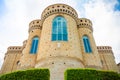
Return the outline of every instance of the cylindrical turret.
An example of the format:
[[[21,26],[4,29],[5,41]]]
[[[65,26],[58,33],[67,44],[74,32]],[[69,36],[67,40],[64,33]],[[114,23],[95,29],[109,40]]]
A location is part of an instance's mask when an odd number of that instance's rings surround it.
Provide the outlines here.
[[[101,62],[103,67],[101,68],[104,70],[108,70],[113,71],[111,70],[118,72],[118,69],[115,62],[115,58],[113,54],[112,47],[108,46],[97,46],[98,51],[100,56]]]
[[[29,25],[29,35],[28,39],[25,44],[25,47],[22,52],[23,56],[21,58],[21,62],[22,66],[21,64],[20,69],[29,68],[36,66],[35,65],[35,63],[38,51],[37,52],[37,47],[35,51],[35,46],[39,47],[38,46],[38,45],[40,42],[41,31],[42,27],[41,24],[41,20],[33,20]],[[35,40],[37,39],[37,44]]]
[[[66,14],[76,19],[78,16],[77,12],[75,11],[76,10],[71,7],[71,6],[64,4],[56,4],[48,6],[46,9],[44,9],[43,13],[42,11],[41,19],[43,20],[53,14],[56,14],[61,13]]]
[[[84,18],[80,18],[79,20],[78,18],[78,21],[77,25],[78,23],[77,27],[78,25],[79,39],[80,37],[81,50],[83,54],[83,58],[84,62],[86,68],[92,68],[101,69],[102,66],[100,60],[99,56],[95,42],[93,35],[93,33],[92,22],[88,19]]]
[[[42,24],[41,41],[40,39],[39,50],[37,56],[36,66],[35,66],[36,68],[41,67],[49,68],[51,73],[51,80],[63,80],[64,75],[64,71],[68,68],[82,68],[84,67],[82,55],[80,47],[80,41],[77,29],[77,23],[75,17],[77,18],[77,14],[75,10],[71,7],[67,5],[63,4],[54,4],[56,5],[52,5],[46,8],[42,14],[42,18],[44,18],[44,20]],[[51,11],[50,15],[46,17],[45,15]],[[52,11],[53,9],[53,13]],[[71,14],[72,13],[74,14]]]

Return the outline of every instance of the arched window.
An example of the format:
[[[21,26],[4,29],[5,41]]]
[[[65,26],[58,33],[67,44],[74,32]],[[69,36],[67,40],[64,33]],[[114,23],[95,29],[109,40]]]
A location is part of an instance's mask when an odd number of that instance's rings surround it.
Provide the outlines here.
[[[31,44],[30,54],[36,54],[37,52],[38,45],[39,39],[38,37],[34,37],[32,40],[32,46]]]
[[[56,16],[58,17],[55,17],[52,23],[52,41],[68,41],[68,37],[67,28],[67,24],[66,19],[61,16]]]
[[[83,36],[83,40],[85,52],[87,53],[91,53],[92,51],[89,39],[87,36]]]

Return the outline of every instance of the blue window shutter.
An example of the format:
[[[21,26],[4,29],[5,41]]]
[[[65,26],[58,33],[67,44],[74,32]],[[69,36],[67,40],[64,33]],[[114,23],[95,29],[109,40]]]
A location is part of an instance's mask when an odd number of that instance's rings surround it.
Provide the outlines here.
[[[67,24],[65,18],[62,17],[62,16],[58,16],[54,18],[52,24],[52,41],[67,41],[68,40],[67,29]]]
[[[88,52],[92,52],[89,40],[87,39],[86,38],[88,47]]]
[[[62,34],[58,34],[58,40],[61,41],[62,39]]]
[[[86,41],[84,38],[83,40],[85,51],[85,52],[89,52],[87,50],[87,46]]]
[[[37,53],[38,41],[37,39],[35,43],[35,48],[34,53]]]
[[[90,44],[89,38],[87,36],[83,36],[83,40],[85,52],[87,53],[91,53],[92,51]]]
[[[57,34],[52,34],[52,41],[56,41],[57,39]]]
[[[33,53],[34,47],[35,40],[32,40],[32,46],[30,52],[31,53]]]
[[[63,34],[63,39],[64,41],[68,41],[68,39],[67,34]]]
[[[89,51],[88,41],[87,43],[88,39],[86,37],[85,41],[87,49],[86,48],[87,52],[86,50],[87,54]]]
[[[58,29],[58,34],[62,34],[62,29],[61,22],[58,22],[57,31]]]
[[[38,37],[34,37],[32,41],[31,49],[30,50],[30,54],[34,54],[38,52],[37,51],[39,39]]]
[[[63,34],[67,34],[67,27],[65,22],[63,22]]]
[[[52,29],[52,34],[56,34],[57,32],[57,22],[53,22]]]

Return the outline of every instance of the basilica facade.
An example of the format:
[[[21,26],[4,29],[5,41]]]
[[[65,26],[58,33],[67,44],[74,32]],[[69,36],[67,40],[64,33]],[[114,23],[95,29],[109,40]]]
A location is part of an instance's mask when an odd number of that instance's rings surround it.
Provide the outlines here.
[[[100,70],[107,70],[118,71],[118,69],[114,59],[114,57],[112,49],[110,46],[96,46],[95,40],[93,36],[93,30],[92,23],[89,19],[83,18],[79,18],[77,13],[75,9],[74,10],[71,6],[64,4],[53,4],[44,9],[44,10],[41,15],[41,18],[34,20],[29,23],[29,35],[27,40],[23,41],[23,46],[12,46],[8,47],[7,51],[4,58],[4,62],[1,69],[1,73],[11,72],[16,70],[20,70],[32,68],[48,68],[50,71],[50,79],[53,80],[63,80],[64,78],[64,71],[69,68],[92,68]]]

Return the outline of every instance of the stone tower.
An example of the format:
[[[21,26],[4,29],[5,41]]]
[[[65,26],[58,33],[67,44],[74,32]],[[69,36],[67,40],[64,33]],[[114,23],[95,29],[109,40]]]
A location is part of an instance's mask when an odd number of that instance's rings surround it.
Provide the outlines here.
[[[28,30],[29,34],[28,39],[27,39],[25,47],[22,52],[23,56],[22,55],[20,62],[21,60],[21,66],[18,67],[18,69],[22,69],[31,68],[35,67],[37,55],[39,54],[31,54],[30,51],[33,39],[36,38],[38,38],[40,40],[41,39],[41,31],[42,27],[41,24],[41,20],[37,19],[39,20],[35,20],[31,21],[31,23],[29,25],[29,32]],[[38,44],[38,48],[39,50],[39,46]],[[39,44],[40,42],[39,40]]]
[[[104,70],[114,71],[118,72],[118,69],[115,62],[115,58],[111,47],[109,46],[97,46],[98,51],[100,56],[101,62],[103,67],[101,68]]]
[[[99,56],[97,48],[95,42],[93,35],[93,32],[92,23],[89,19],[83,18],[79,18],[77,22],[79,23],[77,24],[79,35],[80,41],[80,45],[83,57],[84,63],[86,68],[90,68],[93,67],[99,69],[102,67]],[[86,54],[85,48],[84,44],[85,46],[83,39],[84,37],[88,37],[90,43],[91,51],[91,52]]]
[[[1,73],[11,72],[17,69],[17,67],[20,63],[20,59],[22,55],[21,52],[22,54],[22,47],[20,46],[11,46],[9,47],[8,47],[6,55],[5,53],[4,62],[1,69]]]
[[[78,18],[78,15],[76,11],[71,6],[64,4],[53,4],[44,9],[44,10],[41,15],[41,19],[34,20],[30,22],[29,27],[29,34],[28,39],[23,42],[23,46],[17,47],[19,46],[9,47],[6,56],[5,54],[5,58],[1,71],[3,73],[10,72],[16,70],[26,69],[31,68],[48,68],[50,71],[50,79],[53,80],[64,80],[64,71],[69,68],[91,68],[107,70],[112,70],[117,71],[117,66],[115,63],[114,59],[114,55],[112,55],[112,49],[108,47],[103,49],[104,46],[97,47],[93,36],[93,32],[92,23],[89,19],[83,18]],[[104,51],[107,50],[107,53]],[[110,54],[110,56],[107,55]],[[10,67],[7,66],[10,65]]]
[[[95,44],[92,32],[93,32],[92,25],[91,21],[87,19],[83,18],[78,18],[77,12],[71,7],[65,4],[55,4],[47,7],[43,12],[41,16],[41,20],[36,20],[32,21],[29,25],[29,36],[25,47],[23,50],[23,55],[21,58],[21,66],[18,68],[21,69],[29,68],[33,67],[38,68],[44,67],[42,68],[49,68],[51,73],[51,80],[63,80],[64,75],[64,71],[68,68],[92,68],[101,69],[102,66],[100,60],[97,49],[96,44]],[[58,17],[61,19],[56,22],[56,27],[60,28],[59,27],[59,25],[64,25],[62,24],[66,25],[66,34],[62,33],[59,34],[59,30],[57,35],[64,36],[59,39],[59,37],[58,36],[57,40],[52,40],[53,34],[54,18],[55,20],[57,16]],[[84,48],[83,39],[84,35],[88,37],[90,42],[90,46],[92,50],[90,52],[86,53]],[[36,54],[30,54],[32,42],[33,41],[35,37],[37,37],[39,41],[38,42],[37,50]],[[61,20],[64,18],[65,20],[65,24],[64,24],[64,19],[63,22]],[[65,35],[67,35],[67,38],[64,40]],[[61,27],[63,26],[60,26]]]

